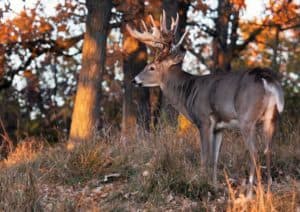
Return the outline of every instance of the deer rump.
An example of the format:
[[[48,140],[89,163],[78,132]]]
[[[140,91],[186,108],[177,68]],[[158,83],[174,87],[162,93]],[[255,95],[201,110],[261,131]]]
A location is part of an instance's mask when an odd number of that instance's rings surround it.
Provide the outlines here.
[[[172,79],[167,82],[167,87],[171,88],[175,91],[174,94],[179,94],[180,98],[172,98],[172,94],[168,93],[169,98],[173,106],[180,111],[189,119],[199,126],[206,119],[213,118],[216,123],[218,123],[217,128],[233,127],[248,122],[256,122],[258,118],[263,119],[266,112],[271,110],[275,113],[282,113],[284,102],[283,92],[280,86],[276,73],[266,68],[255,68],[250,70],[242,72],[222,72],[214,74],[201,76],[188,75],[187,78],[180,83],[175,83]]]

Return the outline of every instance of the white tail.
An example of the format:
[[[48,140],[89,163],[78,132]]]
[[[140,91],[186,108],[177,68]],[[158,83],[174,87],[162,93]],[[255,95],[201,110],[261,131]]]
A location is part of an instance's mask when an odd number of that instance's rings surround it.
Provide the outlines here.
[[[281,113],[283,111],[284,105],[284,95],[280,85],[277,82],[273,83],[268,83],[267,80],[263,79],[262,78],[265,90],[271,93],[273,98],[275,98],[275,101],[278,112]]]

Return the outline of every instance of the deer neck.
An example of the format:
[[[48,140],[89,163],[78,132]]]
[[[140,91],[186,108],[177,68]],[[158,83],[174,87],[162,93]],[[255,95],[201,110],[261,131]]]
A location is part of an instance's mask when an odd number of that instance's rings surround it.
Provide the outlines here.
[[[160,87],[163,93],[167,98],[175,109],[184,115],[188,118],[189,118],[188,112],[186,106],[187,98],[194,83],[190,84],[194,77],[191,75],[181,70],[181,66],[177,65],[177,66],[170,67],[172,68],[163,77],[162,83]]]

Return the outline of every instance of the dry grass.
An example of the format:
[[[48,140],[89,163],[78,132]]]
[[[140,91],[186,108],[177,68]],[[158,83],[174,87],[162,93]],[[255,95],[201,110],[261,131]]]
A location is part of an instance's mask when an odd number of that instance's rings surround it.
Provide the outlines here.
[[[2,170],[0,176],[0,211],[33,211],[31,210],[39,211],[40,207],[38,200],[38,195],[36,185],[36,179],[33,172],[30,168],[25,166],[22,170],[20,169],[6,170]]]
[[[200,175],[200,148],[198,142],[198,134],[192,133],[178,136],[175,130],[167,127],[163,127],[145,138],[141,138],[126,145],[121,145],[118,137],[104,134],[97,139],[68,149],[63,143],[51,147],[40,140],[31,139],[21,143],[7,159],[1,163],[0,182],[0,210],[7,211],[31,210],[62,211],[69,211],[89,209],[110,211],[111,210],[124,211],[141,209],[158,210],[179,209],[199,211],[203,210],[228,211],[295,211],[300,204],[300,172],[299,168],[300,156],[300,126],[286,122],[281,133],[277,135],[274,147],[272,171],[274,183],[270,192],[266,192],[264,168],[262,170],[262,182],[258,181],[253,199],[247,200],[244,196],[244,188],[243,183],[248,175],[248,165],[249,157],[239,134],[235,132],[229,132],[225,134],[220,157],[219,174],[220,188],[216,190],[210,185],[206,175]],[[263,153],[261,154],[261,163],[264,167]],[[260,151],[264,146],[260,144]],[[225,177],[224,170],[229,178]]]
[[[225,173],[226,179],[226,184],[227,182],[229,196],[226,211],[231,212],[247,211],[256,212],[282,211],[295,211],[299,210],[299,200],[300,188],[296,186],[288,186],[282,190],[277,187],[275,191],[271,192],[271,191],[267,189],[261,181],[260,173],[257,177],[258,181],[254,189],[255,194],[253,198],[247,198],[244,193],[240,193],[239,189],[233,188],[229,180],[227,175]],[[257,170],[258,173],[261,171]]]
[[[132,160],[135,161],[135,158],[142,158],[143,160],[141,164],[136,164],[139,169],[140,174],[131,182],[132,188],[139,192],[140,201],[149,201],[158,203],[163,200],[166,191],[174,194],[175,195],[182,195],[188,198],[195,199],[199,199],[204,196],[206,196],[208,192],[213,192],[212,187],[207,183],[206,176],[201,176],[199,171],[200,169],[200,158],[199,149],[195,137],[192,139],[176,139],[174,136],[175,132],[170,129],[166,129],[156,134],[148,141],[140,141],[138,152],[138,155],[133,156]]]

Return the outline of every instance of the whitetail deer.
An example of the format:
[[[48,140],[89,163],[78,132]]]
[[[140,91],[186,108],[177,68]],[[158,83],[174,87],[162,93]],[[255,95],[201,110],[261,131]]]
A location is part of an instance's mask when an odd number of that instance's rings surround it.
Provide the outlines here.
[[[127,25],[126,28],[131,35],[145,44],[158,50],[157,56],[152,63],[148,64],[133,80],[136,84],[147,87],[159,86],[164,94],[169,100],[174,107],[196,125],[200,132],[201,144],[201,164],[204,169],[208,169],[210,165],[213,165],[212,177],[214,186],[217,182],[217,167],[218,157],[222,139],[222,130],[226,128],[236,127],[240,129],[246,145],[250,153],[251,163],[249,177],[249,186],[252,188],[255,175],[257,156],[257,151],[255,143],[256,124],[262,121],[266,144],[266,150],[265,148],[268,182],[269,186],[272,180],[270,167],[271,157],[271,143],[275,130],[277,115],[283,111],[284,103],[283,91],[277,78],[274,72],[265,68],[256,68],[244,71],[234,72],[223,72],[200,76],[192,75],[183,71],[181,67],[184,55],[178,49],[185,35],[185,33],[176,45],[174,41],[178,23],[178,14],[176,20],[172,20],[170,29],[167,28],[165,14],[164,10],[160,22],[160,30],[154,23],[152,16],[150,16],[151,24],[151,28],[149,32],[146,25],[142,20],[144,32],[140,32]]]

